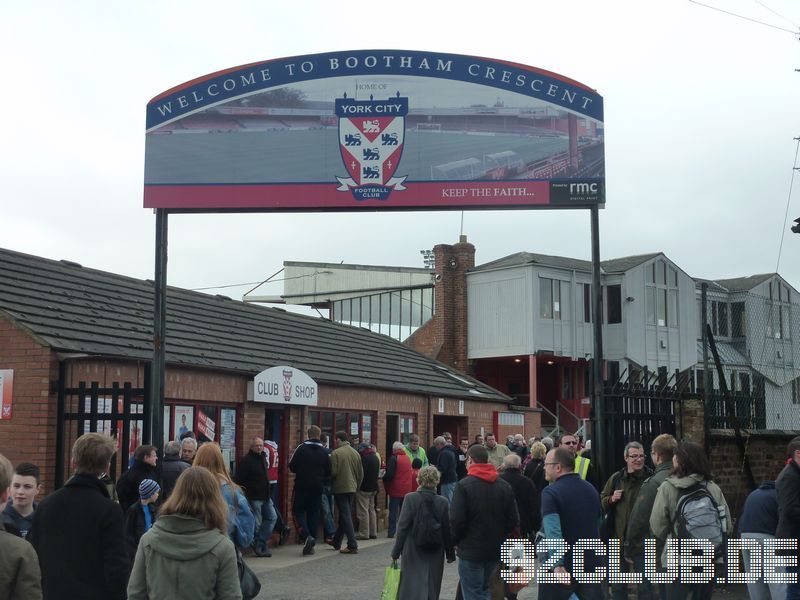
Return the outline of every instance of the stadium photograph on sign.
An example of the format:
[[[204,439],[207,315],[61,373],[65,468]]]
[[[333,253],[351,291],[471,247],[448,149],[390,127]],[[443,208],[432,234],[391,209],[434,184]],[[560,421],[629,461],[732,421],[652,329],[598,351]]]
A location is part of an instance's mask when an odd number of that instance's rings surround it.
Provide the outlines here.
[[[585,206],[604,203],[604,137],[601,96],[586,86],[553,73],[513,63],[451,54],[377,50],[322,54],[257,63],[200,78],[158,96],[148,104],[145,173],[145,207],[181,210],[392,210]]]

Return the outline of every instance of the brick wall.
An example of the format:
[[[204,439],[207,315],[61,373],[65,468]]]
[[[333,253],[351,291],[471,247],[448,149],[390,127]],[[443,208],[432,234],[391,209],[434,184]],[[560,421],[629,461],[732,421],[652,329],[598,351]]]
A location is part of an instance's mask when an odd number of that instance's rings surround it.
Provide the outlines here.
[[[744,502],[750,490],[744,474],[743,462],[732,430],[711,430],[710,457],[713,477],[715,481],[722,489],[734,517],[738,518],[741,513]],[[786,448],[789,441],[796,436],[796,432],[773,431],[755,433],[749,436],[744,432],[746,450],[756,485],[767,480],[775,480],[784,466],[787,457]]]
[[[50,392],[50,383],[58,378],[58,362],[50,349],[13,324],[9,319],[0,315],[0,369],[13,369],[13,390],[12,419],[0,421],[0,452],[14,464],[21,462],[32,462],[40,466],[45,490],[52,490],[55,472],[54,452],[56,433],[56,416],[57,396]]]

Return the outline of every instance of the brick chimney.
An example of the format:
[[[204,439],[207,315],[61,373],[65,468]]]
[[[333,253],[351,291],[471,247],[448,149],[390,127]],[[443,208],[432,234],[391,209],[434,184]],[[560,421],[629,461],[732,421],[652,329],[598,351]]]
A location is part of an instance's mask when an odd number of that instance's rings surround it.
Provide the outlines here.
[[[467,300],[466,271],[475,266],[475,246],[468,242],[466,235],[461,235],[459,242],[453,245],[439,244],[434,247],[436,281],[434,293],[435,297],[435,310],[433,319],[407,339],[406,343],[423,353],[468,374],[469,366],[467,358]]]

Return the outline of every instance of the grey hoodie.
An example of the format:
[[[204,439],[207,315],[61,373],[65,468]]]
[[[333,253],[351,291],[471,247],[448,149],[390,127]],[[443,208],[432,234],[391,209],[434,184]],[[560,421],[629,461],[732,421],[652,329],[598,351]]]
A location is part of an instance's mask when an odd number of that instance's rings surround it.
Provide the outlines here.
[[[145,600],[155,598],[169,598],[173,600],[242,600],[234,546],[228,537],[218,530],[209,530],[200,520],[184,515],[163,515],[141,539],[128,586],[128,600]]]

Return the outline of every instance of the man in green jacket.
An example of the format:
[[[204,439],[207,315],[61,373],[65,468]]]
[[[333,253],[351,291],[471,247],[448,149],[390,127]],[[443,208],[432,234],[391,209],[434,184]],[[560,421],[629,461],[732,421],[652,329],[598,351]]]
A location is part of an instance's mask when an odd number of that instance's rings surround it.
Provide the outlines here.
[[[643,482],[651,473],[644,465],[645,456],[642,444],[636,441],[631,441],[625,446],[624,453],[625,467],[612,475],[606,483],[601,494],[601,504],[609,526],[613,523],[613,528],[607,532],[610,538],[616,538],[622,545],[631,512]],[[627,584],[621,583],[611,584],[612,600],[625,600],[627,596]],[[626,570],[626,564],[620,567]]]
[[[333,539],[333,547],[344,554],[354,554],[358,552],[358,546],[352,520],[352,501],[363,480],[363,467],[360,455],[349,443],[347,433],[339,430],[335,435],[337,445],[331,456],[332,491],[339,516],[339,523]],[[342,541],[345,534],[347,538],[347,548],[341,548]]]
[[[659,486],[666,480],[672,468],[672,461],[677,445],[676,439],[671,434],[661,434],[654,439],[651,445],[651,456],[655,469],[653,475],[646,479],[640,488],[628,520],[628,525],[625,534],[623,551],[626,562],[631,566],[634,572],[643,572],[644,566],[644,549],[643,540],[652,536],[650,530],[650,517]],[[637,588],[638,597],[642,600],[650,600],[653,596],[652,584],[645,579]],[[658,547],[656,557],[660,556],[663,547]],[[666,593],[665,587],[661,583],[662,595]]]

